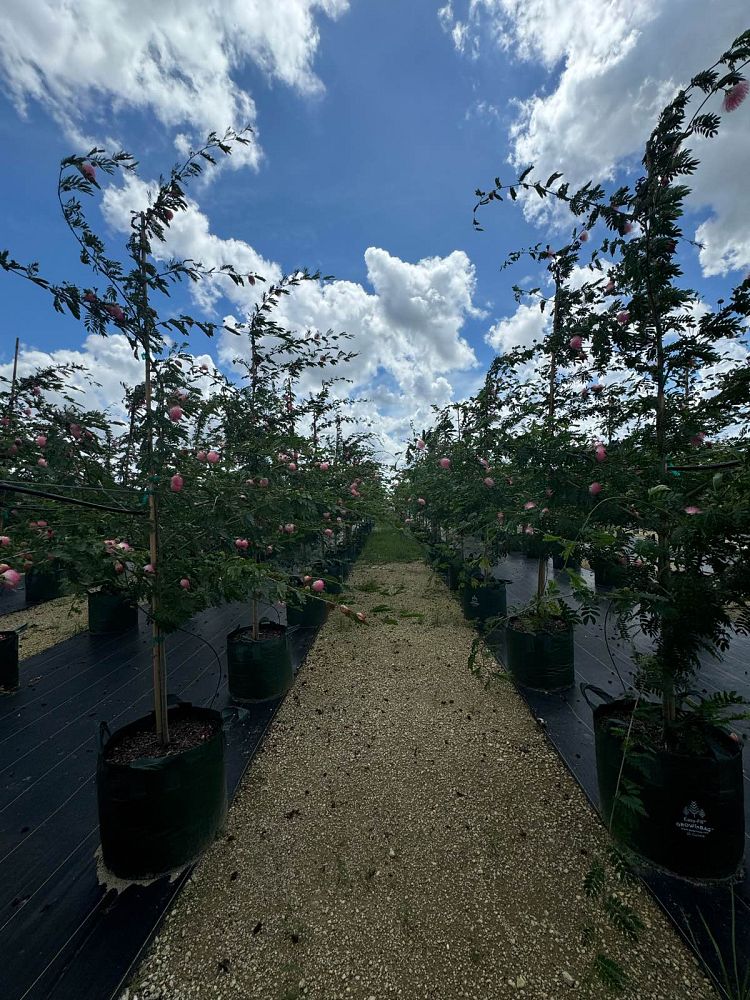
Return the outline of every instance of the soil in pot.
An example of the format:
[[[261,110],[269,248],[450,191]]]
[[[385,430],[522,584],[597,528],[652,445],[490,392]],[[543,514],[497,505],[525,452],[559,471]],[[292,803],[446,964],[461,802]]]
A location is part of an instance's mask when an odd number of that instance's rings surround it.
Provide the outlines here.
[[[288,644],[286,627],[265,622],[260,625],[258,638],[254,640],[252,626],[240,627],[228,635],[227,642],[227,655],[229,690],[233,699],[240,703],[265,701],[283,696],[293,683],[293,668]]]
[[[706,728],[704,746],[686,754],[683,747],[672,750],[650,743],[646,751],[632,731],[630,747],[623,764],[624,738],[634,703],[626,699],[598,705],[594,710],[594,724],[598,782],[602,816],[615,838],[642,858],[683,877],[705,880],[727,879],[735,875],[742,861],[745,840],[744,791],[741,746],[718,728]],[[627,807],[634,796],[640,808]]]
[[[532,689],[550,692],[567,689],[574,683],[574,653],[573,630],[569,623],[562,619],[547,620],[543,629],[530,632],[519,618],[509,620],[506,630],[507,669],[518,684]]]
[[[121,728],[103,741],[99,755],[97,771],[97,794],[103,859],[106,866],[120,878],[145,879],[181,868],[195,860],[213,841],[223,826],[227,807],[225,767],[225,741],[221,716],[217,711],[181,704],[168,712],[172,742],[166,751],[156,742],[154,714]]]
[[[129,602],[122,594],[110,593],[101,590],[88,593],[88,610],[89,632],[94,635],[105,634],[114,634],[122,632],[137,625],[138,619],[138,610],[136,605]]]
[[[13,630],[0,631],[0,691],[7,692],[15,691],[19,686],[19,637],[17,632]]]

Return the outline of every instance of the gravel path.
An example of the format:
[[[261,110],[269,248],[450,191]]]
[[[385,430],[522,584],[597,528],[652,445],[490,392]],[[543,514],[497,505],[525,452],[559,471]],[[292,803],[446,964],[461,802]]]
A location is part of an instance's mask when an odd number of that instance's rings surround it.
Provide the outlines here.
[[[444,586],[421,562],[357,568],[351,582],[357,591],[350,603],[370,611],[367,628],[336,614],[324,627],[293,691],[287,699],[231,810],[227,834],[201,862],[127,992],[128,1000],[293,1000],[304,997],[319,1000],[460,1000],[603,998],[609,995],[592,973],[592,961],[600,950],[622,960],[635,983],[624,996],[646,1000],[698,1000],[714,996],[692,959],[643,890],[613,885],[633,903],[647,927],[635,946],[608,927],[600,909],[586,898],[582,882],[593,857],[606,854],[606,836],[584,798],[508,682],[484,686],[466,667],[473,635]]]
[[[27,627],[19,636],[19,661],[22,661],[55,645],[88,628],[87,608],[85,602],[76,601],[70,595],[4,615],[0,609],[0,630],[16,630],[26,623]]]

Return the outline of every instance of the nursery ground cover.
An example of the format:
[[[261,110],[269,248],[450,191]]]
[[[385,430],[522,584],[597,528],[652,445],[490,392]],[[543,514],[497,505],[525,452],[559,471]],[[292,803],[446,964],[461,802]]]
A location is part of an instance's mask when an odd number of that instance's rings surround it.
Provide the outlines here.
[[[151,688],[150,633],[142,620],[140,629],[112,638],[81,633],[22,662],[21,689],[0,699],[0,923],[4,944],[0,991],[3,1000],[33,1000],[112,996],[185,879],[185,874],[144,885],[114,887],[102,884],[97,874],[98,831],[96,810],[95,777],[98,721],[106,720],[114,727],[149,712]],[[245,605],[228,605],[199,615],[169,639],[171,693],[185,700],[221,708],[228,706],[224,650],[226,633],[249,618]],[[238,713],[227,731],[227,779],[231,796],[279,703],[273,702]],[[312,638],[309,633],[299,633],[293,641],[293,659],[298,667]],[[221,655],[221,672],[214,651]]]
[[[128,990],[129,1000],[184,1000],[211,997],[275,1000],[302,998],[369,1000],[391,997],[500,998],[601,998],[603,987],[591,974],[591,959],[599,948],[623,959],[636,984],[628,996],[662,1000],[713,995],[689,954],[642,888],[620,890],[637,905],[647,926],[640,944],[624,946],[585,897],[582,880],[593,857],[607,849],[607,838],[592,809],[510,683],[493,683],[488,689],[465,668],[474,634],[442,583],[423,563],[359,564],[350,580],[370,622],[365,631],[338,615],[321,630],[298,683],[281,708],[231,810],[227,838],[217,843],[200,863]],[[577,932],[592,924],[595,941],[585,946]]]
[[[593,729],[591,711],[580,690],[579,683],[591,683],[618,697],[623,689],[618,674],[627,682],[632,678],[633,664],[626,648],[617,636],[612,620],[608,621],[605,638],[604,623],[609,602],[604,591],[600,596],[601,617],[597,623],[577,627],[575,647],[576,686],[563,694],[549,694],[525,689],[524,696],[536,717],[544,720],[544,729],[592,803],[598,807],[598,797]],[[690,939],[694,935],[703,954],[718,972],[713,946],[706,936],[700,913],[708,920],[727,961],[732,949],[730,890],[728,886],[694,884],[651,868],[641,871],[646,883],[684,934]],[[750,640],[738,634],[721,662],[706,658],[700,684],[704,696],[718,690],[736,690],[750,701]],[[496,565],[495,575],[509,580],[508,602],[521,604],[534,592],[538,563],[519,556],[510,556]],[[734,886],[737,922],[736,939],[741,968],[750,962],[750,879],[746,866]],[[745,776],[746,843],[750,838],[750,799],[747,770]],[[736,722],[733,728],[747,739],[750,735],[750,722]],[[555,573],[558,583],[565,590],[565,573]],[[593,588],[593,573],[582,570]],[[645,649],[647,644],[641,640],[638,647]],[[497,653],[503,659],[502,644]]]

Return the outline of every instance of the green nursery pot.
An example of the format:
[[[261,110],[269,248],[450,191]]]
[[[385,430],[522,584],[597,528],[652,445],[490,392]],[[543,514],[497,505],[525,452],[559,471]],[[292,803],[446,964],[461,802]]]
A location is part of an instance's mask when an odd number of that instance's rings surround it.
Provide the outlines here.
[[[518,684],[532,689],[549,692],[567,689],[574,683],[574,644],[572,626],[558,631],[546,631],[526,632],[514,626],[518,619],[511,619],[506,628],[507,669]]]
[[[58,570],[39,570],[31,569],[25,575],[25,584],[26,604],[32,604],[46,602],[60,597],[62,593],[62,572]]]
[[[208,735],[201,743],[184,750],[176,750],[164,756],[139,758],[129,763],[119,763],[110,759],[110,754],[126,737],[145,729],[155,730],[154,713],[111,733],[102,725],[97,771],[97,799],[103,862],[114,874],[123,879],[145,879],[183,868],[192,862],[214,841],[224,824],[227,807],[225,764],[225,739],[221,714],[215,711],[190,705],[181,705],[168,712],[170,725],[174,726],[182,719],[189,718],[205,725]]]
[[[326,601],[316,598],[309,598],[304,604],[300,605],[287,604],[287,624],[291,627],[308,628],[318,628],[325,623],[328,613],[328,605]]]
[[[483,622],[495,617],[504,616],[507,608],[506,585],[505,580],[483,579],[478,579],[474,577],[465,582],[461,589],[461,602],[464,615],[468,620]]]
[[[744,785],[742,761],[742,746],[717,727],[705,727],[705,751],[692,754],[677,753],[662,747],[637,754],[633,748],[623,761],[624,738],[635,703],[626,699],[614,700],[606,693],[590,685],[582,685],[582,691],[593,710],[597,773],[601,815],[615,839],[642,858],[682,877],[706,880],[728,879],[735,875],[742,863],[745,841]],[[617,791],[624,782],[636,792],[642,808],[637,810],[618,804]],[[590,691],[604,700],[602,704],[594,705],[589,698]]]
[[[0,691],[7,692],[15,691],[19,686],[19,634],[14,630],[1,630],[0,635]]]
[[[113,594],[102,591],[88,592],[88,612],[89,632],[94,635],[107,634],[116,634],[136,626],[138,621],[138,609],[136,605],[129,602],[122,594]]]
[[[251,703],[265,701],[281,697],[288,691],[293,682],[293,669],[286,626],[265,623],[260,624],[258,640],[253,639],[252,626],[239,627],[227,636],[227,658],[229,691],[234,701],[241,703]]]

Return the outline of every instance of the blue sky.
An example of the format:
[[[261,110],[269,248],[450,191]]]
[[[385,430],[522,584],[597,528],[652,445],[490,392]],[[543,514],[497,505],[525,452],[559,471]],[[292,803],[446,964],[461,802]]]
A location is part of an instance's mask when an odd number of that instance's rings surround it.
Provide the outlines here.
[[[39,259],[44,273],[54,278],[79,276],[74,246],[61,221],[55,190],[58,160],[88,139],[119,141],[140,159],[140,177],[150,181],[176,161],[175,136],[181,131],[197,142],[213,110],[192,114],[189,101],[169,96],[191,72],[178,58],[203,60],[201,28],[212,32],[207,72],[221,77],[212,128],[230,124],[219,116],[252,100],[262,155],[258,165],[222,171],[211,183],[194,188],[196,208],[215,242],[239,240],[265,261],[286,270],[305,265],[336,277],[336,299],[315,294],[286,317],[292,325],[311,322],[350,329],[362,354],[355,379],[374,401],[371,411],[395,442],[411,419],[423,420],[431,402],[443,403],[471,389],[494,353],[484,336],[500,318],[509,319],[504,341],[530,334],[513,326],[516,309],[509,288],[524,271],[498,272],[505,253],[550,232],[525,220],[521,208],[502,205],[486,210],[486,233],[476,234],[470,225],[474,190],[530,155],[577,178],[626,173],[664,93],[705,63],[745,26],[740,0],[728,0],[713,19],[694,0],[656,0],[651,4],[612,2],[605,18],[593,0],[573,0],[562,8],[553,0],[456,0],[452,5],[428,0],[284,0],[278,4],[278,30],[267,34],[248,21],[244,43],[234,34],[235,0],[227,0],[227,25],[200,25],[201,5],[188,0],[180,8],[198,19],[195,39],[181,40],[176,68],[162,67],[159,80],[133,84],[121,46],[131,45],[147,63],[151,46],[174,40],[174,11],[150,8],[131,38],[110,34],[111,15],[125,0],[84,0],[72,19],[57,25],[40,0],[33,0],[11,14],[12,30],[0,46],[0,65],[6,84],[0,103],[0,138],[9,154],[0,165],[5,202],[2,244],[20,259]],[[747,161],[747,120],[735,123],[696,197],[693,228],[707,222],[712,251],[684,260],[688,276],[712,298],[750,262],[747,222],[730,191],[717,192],[716,179],[729,152]],[[54,314],[41,292],[4,277],[0,366],[8,360],[17,334],[31,363],[41,351],[85,351],[83,328]],[[104,220],[95,206],[93,218],[114,241],[122,241],[116,208]],[[684,33],[684,52],[661,52],[665,28]],[[57,49],[35,48],[41,17],[55,33]],[[241,313],[243,302],[215,299],[216,314]],[[200,252],[202,244],[193,237],[175,248]],[[91,62],[92,39],[104,49],[101,63]],[[208,350],[217,363],[229,357],[218,343]],[[244,0],[243,9],[268,10],[259,0]],[[420,267],[420,262],[437,258],[444,263]]]

